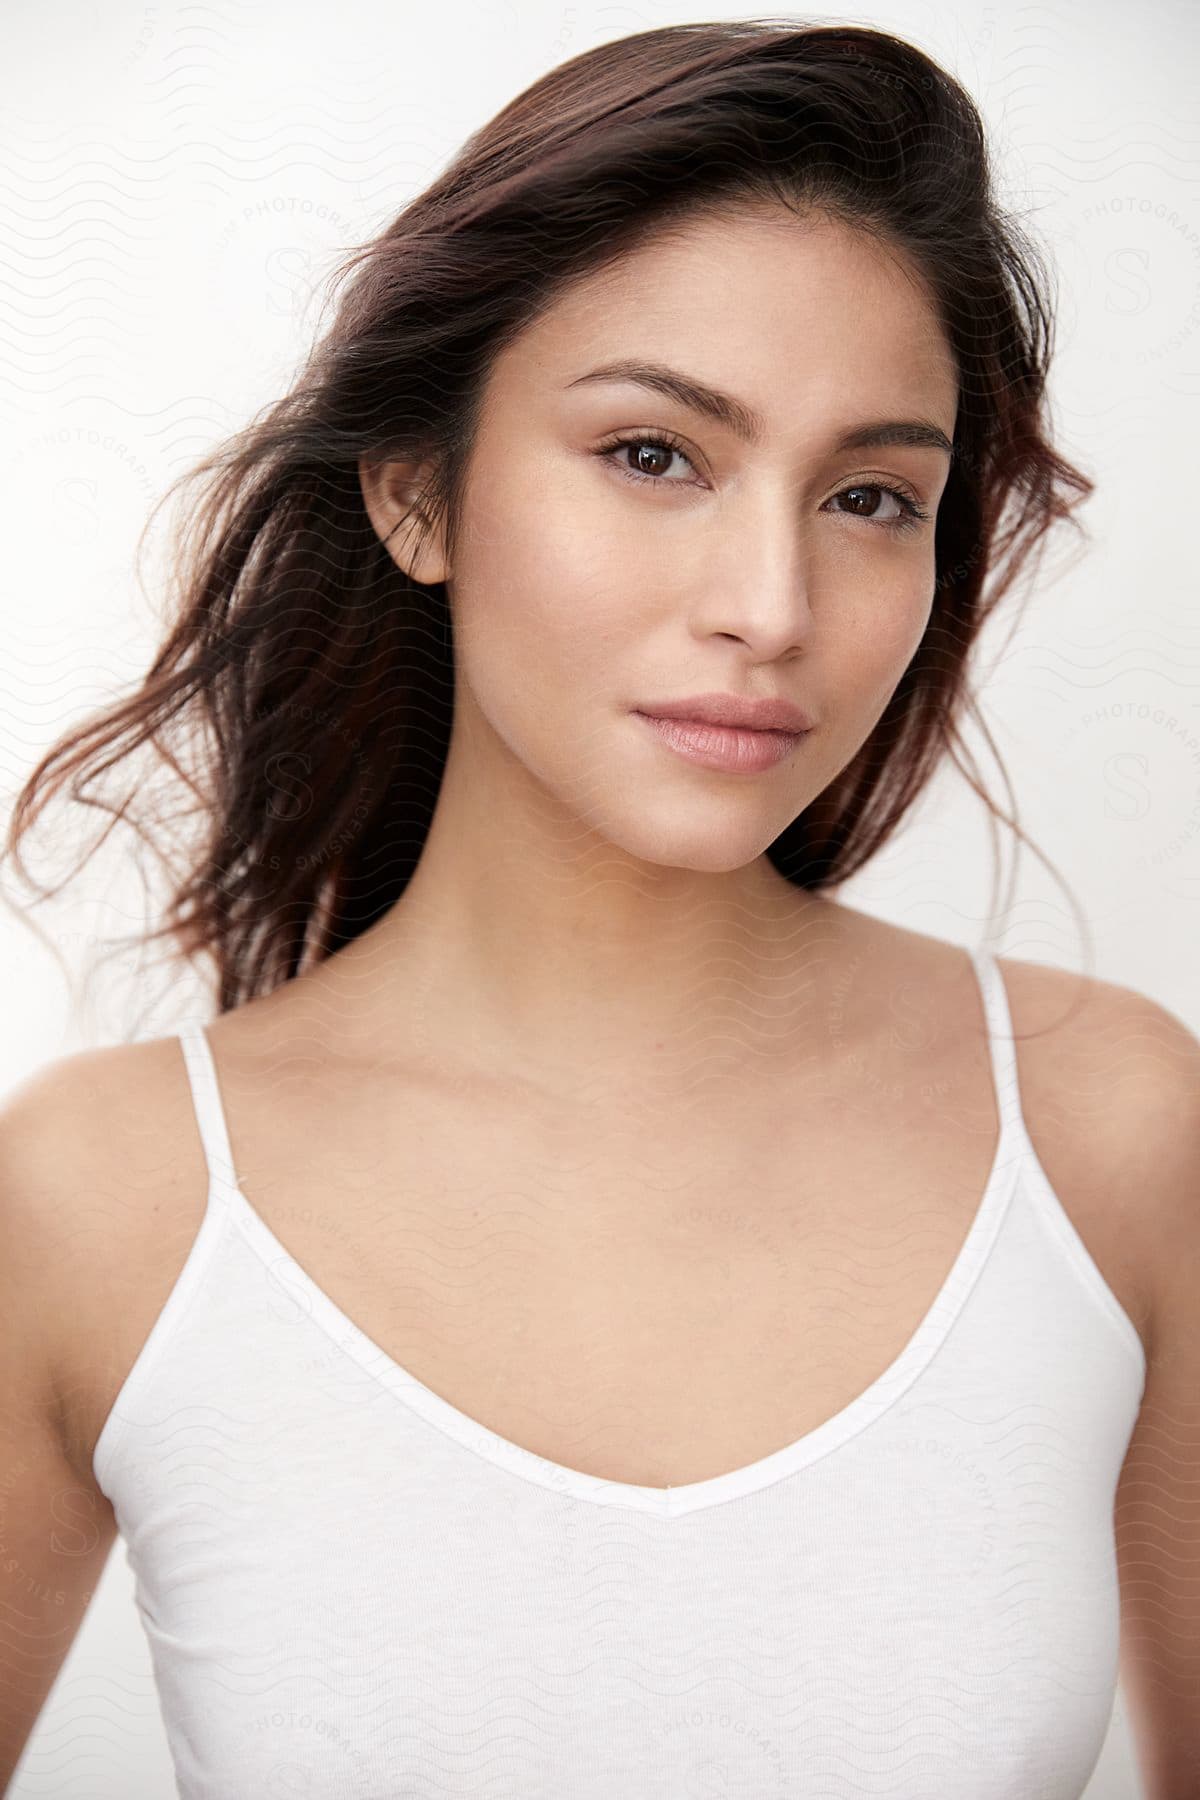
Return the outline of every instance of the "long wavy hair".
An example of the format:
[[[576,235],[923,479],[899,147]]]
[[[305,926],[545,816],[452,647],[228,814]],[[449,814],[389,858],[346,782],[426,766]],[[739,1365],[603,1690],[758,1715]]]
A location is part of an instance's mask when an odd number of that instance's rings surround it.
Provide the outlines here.
[[[140,939],[169,938],[175,956],[212,956],[220,1011],[267,992],[351,941],[397,901],[416,867],[439,791],[454,711],[454,644],[446,586],[417,584],[397,568],[367,517],[358,461],[418,457],[433,470],[421,493],[422,531],[440,521],[453,560],[477,420],[492,360],[568,287],[611,264],[652,235],[699,216],[762,201],[823,213],[904,252],[925,279],[958,364],[960,399],[951,469],[936,519],[936,586],[927,630],[880,719],[851,761],[767,850],[776,870],[802,889],[834,888],[864,866],[895,830],[946,754],[997,818],[960,734],[967,711],[995,750],[969,687],[970,652],[983,624],[1054,522],[1069,518],[1095,485],[1052,447],[1045,410],[1053,315],[1038,250],[996,200],[982,120],[964,88],[913,45],[877,30],[765,18],[655,28],[602,45],[551,69],[467,139],[451,163],[372,241],[354,246],[331,277],[336,313],[288,392],[171,485],[146,524],[183,483],[203,485],[172,537],[166,639],[135,691],[61,736],[18,792],[3,851],[31,883],[20,845],[48,801],[70,783],[70,798],[129,825],[160,854],[166,833],[132,767],[123,799],[105,796],[100,779],[145,748],[189,788],[201,821],[174,870],[162,924]]]

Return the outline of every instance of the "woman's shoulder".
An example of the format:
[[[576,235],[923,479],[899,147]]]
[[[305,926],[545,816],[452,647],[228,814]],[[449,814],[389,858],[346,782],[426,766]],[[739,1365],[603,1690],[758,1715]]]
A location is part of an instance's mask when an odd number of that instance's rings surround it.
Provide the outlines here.
[[[1021,1109],[1033,1149],[1060,1203],[1136,1325],[1145,1346],[1153,1342],[1154,1321],[1172,1287],[1174,1261],[1183,1245],[1200,1250],[1200,1040],[1175,1011],[1132,986],[1073,969],[996,953],[1013,1034]],[[897,978],[932,982],[954,1011],[964,1047],[979,1031],[980,1012],[974,971],[959,945],[888,925],[882,944]]]
[[[1054,1055],[1068,1053],[1087,1064],[1106,1064],[1111,1078],[1135,1101],[1144,1084],[1194,1079],[1193,1057],[1200,1052],[1200,1041],[1177,1013],[1135,988],[1082,971],[989,951],[1002,976],[1020,1061],[1042,1059],[1042,1045],[1052,1045]],[[960,980],[965,993],[976,983],[967,953],[961,945],[885,921],[857,916],[898,971],[915,979]]]
[[[142,1307],[141,1292],[169,1288],[174,1260],[181,1262],[202,1218],[205,1194],[202,1151],[189,1126],[190,1101],[178,1039],[172,1034],[139,1042],[74,1051],[44,1062],[0,1097],[0,1200],[5,1244],[20,1269],[24,1301],[39,1323],[37,1352],[45,1357],[46,1390],[65,1449],[83,1479],[91,1476],[78,1452],[95,1399],[125,1354],[119,1323]]]
[[[153,1038],[74,1051],[42,1063],[0,1097],[0,1249],[11,1248],[22,1275],[57,1432],[82,1484],[92,1483],[91,1450],[108,1407],[185,1264],[204,1217],[208,1194],[206,1161],[179,1031]],[[297,1020],[290,996],[278,991],[229,1010],[205,1028],[219,1066],[251,1071],[251,1087],[272,1090],[280,1048]]]
[[[1179,1121],[1200,1093],[1200,1039],[1176,1011],[1135,988],[1081,972],[997,956],[1008,998],[1019,1062],[1054,1080],[1063,1100],[1075,1090],[1081,1103],[1119,1133],[1141,1120],[1141,1135],[1155,1119],[1165,1126],[1168,1115]]]
[[[1175,1011],[1133,987],[1073,970],[1000,957],[1015,1042],[1022,1112],[1039,1161],[1076,1228],[1124,1302],[1148,1351],[1172,1286],[1174,1260],[1185,1245],[1200,1253],[1200,1039]]]
[[[178,1124],[186,1091],[177,1080],[180,1052],[174,1035],[133,1043],[81,1049],[44,1061],[8,1088],[0,1099],[0,1179],[11,1224],[29,1237],[46,1263],[46,1278],[68,1273],[75,1262],[88,1269],[104,1259],[105,1246],[123,1236],[129,1221],[142,1215],[148,1191],[153,1196],[172,1179],[172,1149],[179,1144]]]

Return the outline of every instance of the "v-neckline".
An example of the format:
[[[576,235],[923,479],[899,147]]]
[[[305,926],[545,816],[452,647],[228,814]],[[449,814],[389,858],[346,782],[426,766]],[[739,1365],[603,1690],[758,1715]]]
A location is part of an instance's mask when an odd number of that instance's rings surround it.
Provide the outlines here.
[[[239,1185],[209,1036],[199,1021],[184,1027],[180,1036],[209,1169],[209,1196],[200,1235],[210,1238],[229,1219],[264,1266],[284,1276],[289,1292],[304,1302],[309,1317],[372,1377],[429,1425],[498,1468],[572,1499],[673,1519],[750,1496],[813,1465],[882,1417],[934,1359],[988,1261],[1025,1161],[1025,1145],[1006,997],[999,966],[986,950],[968,950],[981,998],[999,1129],[981,1200],[949,1272],[901,1351],[863,1392],[802,1436],[741,1467],[674,1487],[653,1487],[595,1476],[522,1447],[443,1398],[390,1355],[345,1313],[273,1232]]]
[[[238,1186],[214,1180],[210,1200],[221,1190],[242,1236],[267,1267],[285,1266],[287,1292],[303,1297],[307,1316],[377,1381],[425,1421],[462,1446],[517,1477],[554,1490],[564,1497],[673,1518],[754,1494],[814,1464],[881,1417],[918,1379],[946,1338],[984,1266],[1006,1212],[1020,1168],[1019,1150],[1007,1156],[1008,1134],[1003,1125],[979,1207],[950,1270],[933,1301],[898,1355],[867,1388],[826,1420],[783,1447],[738,1468],[694,1482],[661,1488],[599,1477],[546,1458],[499,1434],[439,1395],[388,1354],[348,1316],[284,1246]]]

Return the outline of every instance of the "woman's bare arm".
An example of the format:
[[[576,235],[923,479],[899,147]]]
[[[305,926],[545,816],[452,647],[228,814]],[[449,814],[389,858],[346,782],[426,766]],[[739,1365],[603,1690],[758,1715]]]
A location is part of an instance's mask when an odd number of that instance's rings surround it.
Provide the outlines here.
[[[69,1057],[36,1073],[0,1102],[0,1621],[0,1794],[5,1791],[86,1611],[117,1534],[111,1506],[86,1472],[73,1466],[62,1425],[59,1380],[65,1332],[70,1328],[69,1283],[77,1274],[69,1267],[70,1213],[80,1189],[78,1121],[88,1099],[85,1067],[90,1057]]]

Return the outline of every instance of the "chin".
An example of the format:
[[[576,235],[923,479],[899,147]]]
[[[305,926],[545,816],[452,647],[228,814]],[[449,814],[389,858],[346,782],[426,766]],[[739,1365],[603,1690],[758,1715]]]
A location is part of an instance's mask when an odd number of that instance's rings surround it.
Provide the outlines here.
[[[718,824],[710,823],[707,829],[682,830],[677,819],[664,823],[661,830],[642,829],[612,833],[612,844],[628,855],[650,865],[709,874],[729,874],[746,867],[760,858],[785,826],[750,835],[744,830],[722,830]]]

